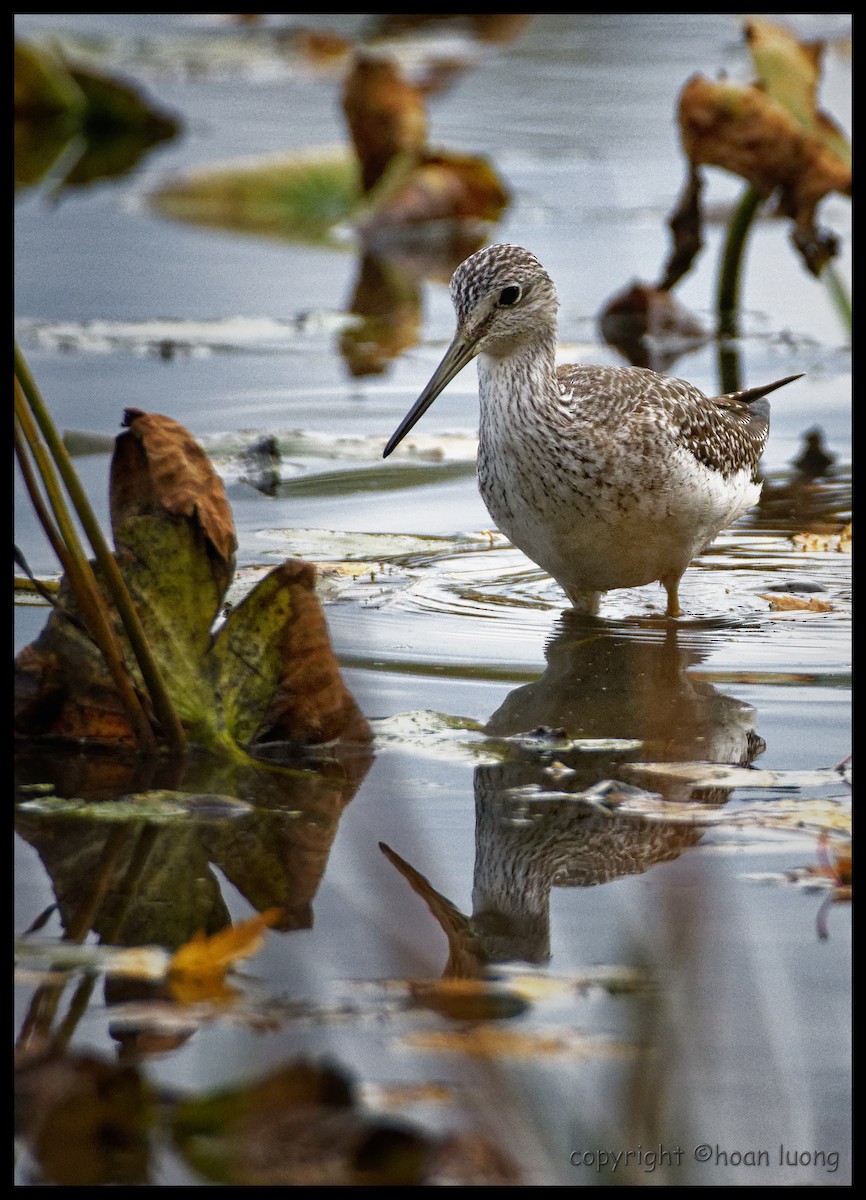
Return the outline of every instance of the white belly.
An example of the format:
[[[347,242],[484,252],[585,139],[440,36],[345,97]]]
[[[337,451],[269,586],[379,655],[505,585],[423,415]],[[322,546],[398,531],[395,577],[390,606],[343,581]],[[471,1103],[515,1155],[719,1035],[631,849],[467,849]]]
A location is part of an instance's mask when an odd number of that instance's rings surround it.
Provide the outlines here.
[[[674,448],[648,471],[644,458],[630,459],[627,446],[614,462],[570,461],[560,454],[558,462],[542,448],[500,435],[493,441],[483,438],[479,456],[479,486],[484,500],[497,526],[514,544],[555,578],[569,596],[647,584],[659,580],[678,579],[690,562],[717,534],[756,502],[761,492],[748,470],[727,478],[697,462],[687,451]]]

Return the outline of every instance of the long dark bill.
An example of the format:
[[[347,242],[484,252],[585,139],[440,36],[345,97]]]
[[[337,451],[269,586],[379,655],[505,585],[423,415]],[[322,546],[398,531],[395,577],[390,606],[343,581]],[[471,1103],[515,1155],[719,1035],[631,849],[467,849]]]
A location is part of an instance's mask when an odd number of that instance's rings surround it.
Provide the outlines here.
[[[383,452],[383,458],[389,455],[423,415],[446,386],[477,354],[477,345],[465,342],[457,336],[452,343],[430,380],[415,403],[388,442]]]

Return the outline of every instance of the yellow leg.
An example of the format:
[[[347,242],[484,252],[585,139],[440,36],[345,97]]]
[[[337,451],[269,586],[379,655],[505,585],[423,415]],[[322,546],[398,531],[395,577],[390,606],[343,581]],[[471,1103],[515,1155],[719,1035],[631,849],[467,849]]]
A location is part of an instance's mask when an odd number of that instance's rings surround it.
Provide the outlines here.
[[[664,583],[667,594],[667,604],[666,615],[669,617],[678,617],[682,615],[682,611],[679,604],[678,593],[678,587],[679,579],[671,584]]]

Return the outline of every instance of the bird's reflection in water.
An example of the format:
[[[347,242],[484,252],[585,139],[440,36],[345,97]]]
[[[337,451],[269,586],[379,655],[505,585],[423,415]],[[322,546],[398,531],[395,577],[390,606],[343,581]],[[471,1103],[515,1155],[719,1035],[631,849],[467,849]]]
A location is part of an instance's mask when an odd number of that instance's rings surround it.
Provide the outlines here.
[[[617,797],[635,790],[625,781],[628,762],[697,760],[746,765],[763,751],[764,744],[754,731],[754,709],[689,674],[713,647],[713,632],[708,628],[615,626],[570,612],[563,614],[547,649],[547,668],[537,681],[514,690],[489,720],[486,732],[504,748],[501,761],[476,767],[474,782],[476,843],[472,917],[465,916],[433,888],[432,884],[388,847],[382,849],[428,905],[449,939],[448,976],[477,975],[487,964],[515,960],[541,963],[550,957],[549,894],[552,886],[584,887],[604,883],[672,859],[701,840],[702,828],[692,822],[616,811]],[[673,780],[663,791],[663,799],[681,801],[692,799],[692,784]],[[700,801],[723,803],[728,792],[700,790]]]

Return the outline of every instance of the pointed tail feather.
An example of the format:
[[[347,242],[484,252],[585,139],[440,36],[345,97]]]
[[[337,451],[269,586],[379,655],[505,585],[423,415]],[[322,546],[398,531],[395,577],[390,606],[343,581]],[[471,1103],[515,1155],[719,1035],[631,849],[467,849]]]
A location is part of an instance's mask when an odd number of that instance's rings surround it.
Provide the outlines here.
[[[755,401],[762,398],[777,389],[803,377],[803,373],[799,373],[765,385],[746,389],[724,395],[720,400],[734,403],[751,404]]]

